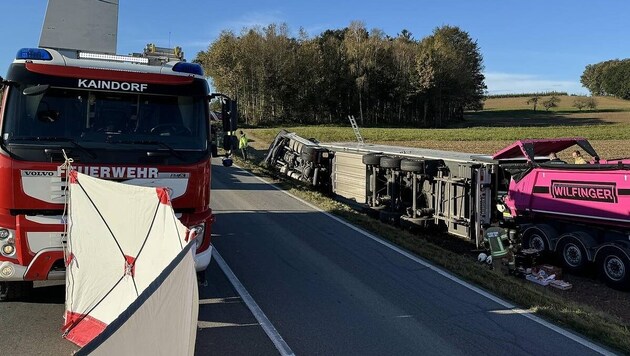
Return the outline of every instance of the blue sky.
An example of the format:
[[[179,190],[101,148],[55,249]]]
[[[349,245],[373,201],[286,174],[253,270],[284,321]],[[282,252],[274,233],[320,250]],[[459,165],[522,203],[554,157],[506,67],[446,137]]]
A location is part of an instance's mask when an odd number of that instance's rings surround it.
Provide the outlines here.
[[[291,1],[241,0],[224,1],[178,0],[120,0],[118,43],[118,54],[125,54],[141,51],[148,42],[162,46],[182,46],[188,60],[192,60],[198,51],[205,50],[224,28],[239,31],[244,27],[286,22],[295,34],[301,26],[311,35],[316,35],[325,29],[342,28],[354,20],[364,21],[368,29],[380,28],[393,37],[403,29],[409,30],[417,40],[429,35],[435,27],[446,25],[458,26],[477,41],[484,59],[487,86],[490,94],[557,90],[572,93],[587,93],[578,80],[586,65],[610,59],[630,57],[630,0],[572,0],[530,0],[526,1],[504,0],[440,0],[393,0],[388,1],[354,0]],[[3,18],[0,24],[0,74],[4,75],[18,48],[38,46],[47,0],[1,0],[0,7]]]

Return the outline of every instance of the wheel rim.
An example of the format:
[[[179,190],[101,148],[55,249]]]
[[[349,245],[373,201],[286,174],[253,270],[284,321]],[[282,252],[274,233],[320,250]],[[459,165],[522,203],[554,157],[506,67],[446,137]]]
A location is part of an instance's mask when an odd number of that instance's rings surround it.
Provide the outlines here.
[[[626,273],[625,269],[625,265],[619,257],[615,256],[607,256],[604,262],[604,270],[608,278],[615,281],[618,281],[623,279]]]
[[[580,266],[583,261],[583,257],[581,249],[576,245],[572,243],[565,245],[563,254],[565,262],[570,266],[575,267]]]
[[[545,249],[545,242],[543,237],[537,234],[535,234],[531,236],[530,241],[530,248],[532,248],[542,253]]]

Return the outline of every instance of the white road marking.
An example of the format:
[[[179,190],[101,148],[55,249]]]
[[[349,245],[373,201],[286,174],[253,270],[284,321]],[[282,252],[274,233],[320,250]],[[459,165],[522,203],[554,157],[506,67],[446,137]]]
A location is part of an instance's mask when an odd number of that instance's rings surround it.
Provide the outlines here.
[[[532,314],[526,310],[518,308],[510,303],[466,282],[421,258],[410,253],[376,236],[337,217],[275,185],[247,171],[238,166],[233,165],[259,180],[270,185],[279,191],[297,200],[313,209],[322,213],[334,220],[354,230],[380,244],[391,249],[412,260],[430,269],[444,277],[470,290],[479,294],[508,309],[512,310],[513,313],[521,315],[566,337],[590,349],[603,355],[615,355],[615,354],[569,331],[552,324]]]
[[[246,324],[230,323],[212,322],[204,321],[198,321],[198,328],[202,329],[215,328],[236,327],[245,327],[254,326],[258,327],[260,325],[257,323],[250,323]]]
[[[209,304],[223,304],[240,303],[242,299],[239,297],[229,297],[225,298],[216,298],[200,299],[199,302],[200,305]]]
[[[282,356],[294,356],[295,354],[281,336],[267,317],[248,292],[229,267],[223,259],[215,247],[212,253],[215,260],[244,302],[248,307],[260,325],[276,347]]]

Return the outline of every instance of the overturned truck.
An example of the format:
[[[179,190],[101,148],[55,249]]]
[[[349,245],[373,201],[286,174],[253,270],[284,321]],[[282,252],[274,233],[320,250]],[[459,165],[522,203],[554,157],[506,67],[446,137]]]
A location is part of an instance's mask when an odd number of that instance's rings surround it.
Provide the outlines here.
[[[578,272],[593,266],[599,270],[601,278],[610,286],[617,289],[630,289],[630,159],[601,160],[586,138],[572,138],[518,141],[493,155],[485,155],[417,148],[355,143],[321,143],[313,139],[305,139],[292,132],[281,131],[269,148],[266,164],[291,177],[344,200],[363,207],[370,214],[386,222],[406,227],[422,228],[436,226],[451,234],[470,240],[479,248],[488,248],[494,257],[501,257],[526,249],[534,249],[545,255],[557,257],[567,271]],[[548,155],[577,146],[593,157],[589,164],[582,165],[549,160]]]

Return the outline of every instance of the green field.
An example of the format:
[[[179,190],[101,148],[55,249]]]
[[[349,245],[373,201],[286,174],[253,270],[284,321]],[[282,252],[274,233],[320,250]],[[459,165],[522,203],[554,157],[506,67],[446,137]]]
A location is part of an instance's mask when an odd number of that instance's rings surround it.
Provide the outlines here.
[[[360,131],[366,142],[469,152],[474,153],[492,154],[515,140],[530,138],[586,137],[591,142],[602,158],[630,157],[630,101],[605,97],[597,97],[598,109],[590,111],[580,111],[570,106],[575,97],[561,96],[559,107],[548,111],[540,110],[534,111],[526,104],[527,98],[504,98],[487,100],[483,111],[466,113],[464,121],[456,123],[453,128],[441,129],[387,128],[360,127]],[[284,127],[289,131],[295,132],[301,136],[325,142],[354,141],[355,137],[349,123],[343,127],[319,126],[297,127]],[[265,128],[263,129],[248,129],[263,142],[271,142],[280,128]]]

